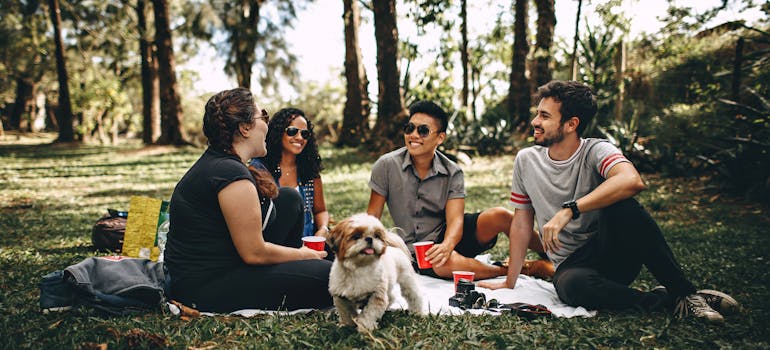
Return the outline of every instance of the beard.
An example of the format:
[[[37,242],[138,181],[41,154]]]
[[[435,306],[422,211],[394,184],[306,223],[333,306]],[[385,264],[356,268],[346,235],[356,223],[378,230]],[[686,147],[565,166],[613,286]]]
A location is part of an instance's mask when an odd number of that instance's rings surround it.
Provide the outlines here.
[[[544,132],[542,139],[540,140],[535,139],[534,144],[539,146],[548,147],[563,140],[564,138],[564,134],[561,127],[557,129],[557,130],[555,135],[546,135]]]

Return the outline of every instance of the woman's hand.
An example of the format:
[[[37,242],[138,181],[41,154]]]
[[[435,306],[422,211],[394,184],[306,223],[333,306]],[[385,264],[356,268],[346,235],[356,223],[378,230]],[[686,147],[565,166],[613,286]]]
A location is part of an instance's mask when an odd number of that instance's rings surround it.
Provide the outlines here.
[[[305,246],[301,246],[299,249],[303,256],[307,259],[322,259],[324,258],[329,254],[325,251],[317,251],[309,248]]]

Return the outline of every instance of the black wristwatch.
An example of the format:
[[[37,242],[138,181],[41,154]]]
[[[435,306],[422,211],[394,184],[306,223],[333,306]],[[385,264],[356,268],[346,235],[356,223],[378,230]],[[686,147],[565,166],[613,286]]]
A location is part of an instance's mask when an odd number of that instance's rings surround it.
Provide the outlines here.
[[[572,220],[576,219],[580,216],[580,212],[577,206],[576,200],[572,200],[570,201],[565,202],[562,204],[562,208],[569,208],[572,212]]]

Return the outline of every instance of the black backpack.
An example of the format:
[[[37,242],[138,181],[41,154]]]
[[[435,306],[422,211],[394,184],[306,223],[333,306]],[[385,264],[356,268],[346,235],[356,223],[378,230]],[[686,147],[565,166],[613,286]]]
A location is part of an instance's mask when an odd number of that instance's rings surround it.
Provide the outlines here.
[[[124,211],[119,211],[112,209],[108,209],[108,214],[97,220],[92,229],[92,244],[97,250],[121,253],[127,220],[128,212]]]

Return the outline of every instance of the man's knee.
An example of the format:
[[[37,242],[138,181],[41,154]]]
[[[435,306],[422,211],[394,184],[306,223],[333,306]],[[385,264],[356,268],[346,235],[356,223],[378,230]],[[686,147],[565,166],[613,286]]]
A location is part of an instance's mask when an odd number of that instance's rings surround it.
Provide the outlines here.
[[[477,233],[485,235],[496,234],[503,232],[507,233],[510,228],[511,222],[513,218],[513,212],[503,207],[494,207],[485,210],[480,213],[477,224]]]
[[[587,302],[584,296],[588,294],[590,290],[590,277],[591,271],[587,269],[577,268],[573,268],[565,271],[559,271],[553,280],[553,285],[560,299],[568,305],[577,306],[585,306]]]

